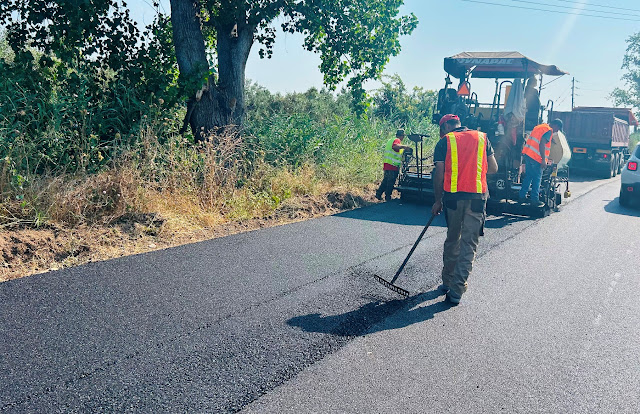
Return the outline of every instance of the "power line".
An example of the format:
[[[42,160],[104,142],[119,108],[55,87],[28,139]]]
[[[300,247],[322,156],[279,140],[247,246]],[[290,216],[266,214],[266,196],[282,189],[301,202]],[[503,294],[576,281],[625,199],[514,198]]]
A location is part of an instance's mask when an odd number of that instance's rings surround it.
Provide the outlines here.
[[[571,86],[570,86],[563,91],[565,92],[563,92],[555,99],[556,101],[559,100],[567,95],[567,94],[571,92]]]
[[[542,85],[541,89],[545,89],[548,85],[562,78],[562,76],[559,76],[543,85]]]
[[[573,15],[589,17],[593,17],[614,20],[620,20],[637,22],[637,19],[629,19],[618,17],[578,13],[567,11],[552,10],[536,8],[503,4],[484,1],[474,0],[462,0],[460,1],[482,4],[513,8],[520,9],[540,11],[548,12],[552,13]]]
[[[630,16],[640,16],[640,15],[634,14],[625,13],[608,11],[592,9],[584,8],[576,9],[576,6],[570,6],[556,5],[547,3],[543,3],[535,1],[523,0],[511,0],[511,1],[519,3],[533,4],[539,6],[543,6],[554,7],[564,9],[569,9],[576,12],[580,12],[585,11],[590,12],[611,14],[615,15]],[[606,17],[605,15],[601,17]]]
[[[607,5],[603,5],[599,4],[589,3],[590,6],[605,8],[610,8],[613,6]],[[633,9],[618,7],[613,7],[616,9],[620,10],[633,11],[640,12],[640,9]],[[555,1],[566,3],[577,4],[574,0],[557,0]]]
[[[608,92],[607,90],[603,89],[597,89],[581,88],[575,88],[578,89],[587,91],[604,92]]]

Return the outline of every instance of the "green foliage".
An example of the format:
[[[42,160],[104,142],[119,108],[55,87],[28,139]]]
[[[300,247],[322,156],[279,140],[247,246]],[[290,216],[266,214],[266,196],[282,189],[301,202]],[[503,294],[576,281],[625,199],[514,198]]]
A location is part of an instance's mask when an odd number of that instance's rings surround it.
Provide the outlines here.
[[[640,132],[635,132],[637,133],[633,133],[630,135],[629,148],[630,151],[633,151],[640,140]]]
[[[304,93],[276,94],[251,83],[246,88],[247,118],[244,141],[239,145],[235,135],[193,148],[191,139],[176,134],[185,112],[178,107],[194,86],[187,82],[178,87],[179,73],[173,43],[171,19],[161,14],[142,34],[131,21],[123,0],[83,0],[81,6],[70,0],[8,0],[0,3],[0,24],[7,26],[6,38],[0,39],[0,194],[19,202],[18,210],[33,223],[42,224],[52,211],[29,195],[29,188],[45,177],[67,176],[98,177],[118,170],[127,160],[142,182],[198,189],[202,199],[221,199],[219,191],[247,190],[247,201],[276,207],[297,191],[285,181],[289,175],[304,170],[311,181],[322,179],[337,183],[368,184],[380,177],[384,144],[400,125],[410,132],[429,133],[433,128],[430,121],[433,92],[416,88],[409,92],[396,74],[375,93],[372,101],[366,100],[362,82],[379,76],[389,57],[399,53],[399,35],[411,33],[417,23],[414,15],[398,17],[401,0],[308,0],[289,2],[280,0],[238,1],[201,1],[204,34],[210,53],[216,44],[217,29],[246,17],[267,57],[271,53],[275,32],[270,25],[277,16],[283,16],[285,30],[301,32],[306,37],[305,47],[322,55],[322,70],[329,89],[311,89]],[[89,177],[86,201],[93,210],[115,211],[114,192],[92,188]],[[331,91],[341,82],[348,79],[349,91]],[[267,177],[284,177],[276,190]],[[215,79],[215,68],[206,68],[211,81]]]
[[[418,133],[429,134],[437,138],[437,131],[431,123],[431,108],[434,92],[418,89],[408,92],[396,74],[393,85],[389,83],[374,93],[374,104],[365,117],[359,117],[350,104],[351,97],[344,91],[335,95],[326,90],[311,89],[304,93],[294,93],[285,95],[273,94],[254,83],[247,86],[247,107],[249,111],[246,130],[256,141],[252,146],[265,155],[264,159],[272,165],[294,167],[309,164],[316,165],[325,176],[341,176],[345,181],[372,182],[379,174],[384,144],[395,132],[398,127],[405,127],[408,133]],[[436,142],[427,142],[427,149]],[[391,87],[397,84],[403,87]]]
[[[62,57],[69,58],[65,48],[58,50],[51,45],[44,44],[45,52],[13,43],[13,50],[7,48],[8,42],[0,42],[0,74],[0,157],[12,166],[9,170],[24,177],[33,174],[72,172],[96,172],[120,152],[123,145],[131,145],[137,140],[148,119],[156,117],[159,111],[167,112],[163,118],[170,119],[174,118],[179,97],[176,86],[177,68],[171,42],[171,29],[168,17],[160,15],[145,33],[145,42],[140,41],[134,48],[126,48],[134,55],[116,58],[118,63],[96,65],[92,59],[64,61]],[[113,61],[115,54],[104,56],[107,62]]]
[[[353,106],[357,115],[363,115],[370,103],[362,86],[365,81],[379,77],[391,56],[396,56],[400,51],[399,36],[410,34],[417,26],[417,17],[412,14],[401,16],[399,9],[403,4],[403,0],[303,0],[297,1],[275,0],[260,0],[254,1],[236,0],[221,2],[217,0],[202,0],[200,16],[203,34],[209,45],[216,45],[218,54],[226,56],[230,51],[221,49],[216,39],[219,32],[226,36],[230,32],[250,32],[252,41],[260,43],[259,53],[261,57],[272,57],[276,33],[271,24],[279,17],[283,19],[282,28],[285,32],[300,32],[304,37],[304,48],[320,55],[322,61],[320,69],[324,76],[324,84],[333,91],[341,82],[346,81],[351,93]],[[228,73],[229,58],[222,58],[214,64],[220,73]],[[242,54],[241,49],[231,53]],[[194,74],[199,71],[189,67]]]
[[[373,113],[377,116],[382,117],[392,122],[399,127],[407,127],[416,119],[430,119],[432,114],[433,108],[437,98],[433,91],[426,91],[418,87],[409,92],[401,78],[396,74],[388,78],[389,82],[382,82],[382,87],[376,91],[373,99],[374,105]]]
[[[27,52],[27,45],[48,55],[52,55],[67,63],[75,62],[95,66],[106,66],[117,71],[121,66],[126,65],[136,49],[139,38],[139,30],[131,19],[125,2],[118,0],[59,0],[55,1],[45,0],[5,0],[0,3],[0,24],[5,25],[7,29],[7,39],[14,52],[18,54]]]
[[[626,89],[616,88],[611,94],[616,105],[623,105],[630,106],[640,110],[640,32],[630,36],[627,40],[628,46],[623,60],[622,69],[627,70],[622,79],[626,85]],[[636,115],[640,115],[639,111]]]
[[[348,85],[354,99],[356,113],[361,116],[369,105],[363,85],[366,80],[379,78],[390,57],[395,56],[400,52],[399,36],[410,34],[416,27],[418,22],[415,15],[399,16],[399,8],[403,4],[403,0],[335,0],[331,1],[317,0],[308,0],[289,4],[284,9],[284,13],[288,20],[282,25],[285,31],[302,33],[305,37],[304,46],[307,50],[319,53],[322,60],[320,69],[324,75],[324,83],[333,90],[339,83],[348,78]]]

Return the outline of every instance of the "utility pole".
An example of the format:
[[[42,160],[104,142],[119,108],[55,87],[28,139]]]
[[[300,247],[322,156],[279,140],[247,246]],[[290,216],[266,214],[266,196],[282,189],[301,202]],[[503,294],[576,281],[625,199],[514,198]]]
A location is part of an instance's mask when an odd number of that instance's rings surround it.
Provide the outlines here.
[[[571,99],[572,97],[571,106],[571,107],[573,111],[575,104],[574,106],[575,100],[574,102],[575,90],[575,77],[573,77],[572,80],[572,88]]]

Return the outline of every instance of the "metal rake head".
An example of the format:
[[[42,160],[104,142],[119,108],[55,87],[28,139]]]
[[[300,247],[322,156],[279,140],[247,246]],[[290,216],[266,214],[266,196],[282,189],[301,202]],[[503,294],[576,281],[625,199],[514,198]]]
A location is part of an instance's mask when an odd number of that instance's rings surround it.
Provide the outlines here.
[[[397,286],[392,284],[379,276],[375,275],[374,274],[375,279],[384,286],[393,291],[407,298],[410,294],[408,291]]]

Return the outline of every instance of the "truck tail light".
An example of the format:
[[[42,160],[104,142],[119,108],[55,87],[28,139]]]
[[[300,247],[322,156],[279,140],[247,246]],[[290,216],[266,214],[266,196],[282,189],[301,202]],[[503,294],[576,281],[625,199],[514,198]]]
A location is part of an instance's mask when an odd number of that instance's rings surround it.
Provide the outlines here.
[[[637,171],[638,165],[638,164],[639,163],[631,161],[633,162],[629,162],[627,168],[631,171]]]
[[[608,158],[608,154],[602,154],[603,158],[606,159]]]

